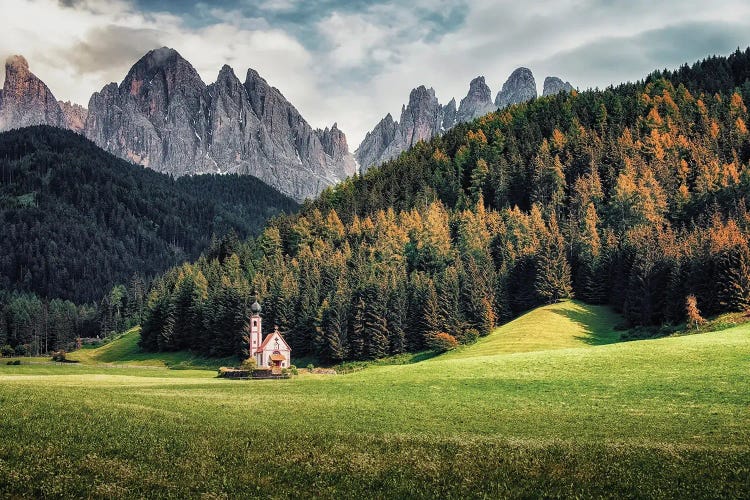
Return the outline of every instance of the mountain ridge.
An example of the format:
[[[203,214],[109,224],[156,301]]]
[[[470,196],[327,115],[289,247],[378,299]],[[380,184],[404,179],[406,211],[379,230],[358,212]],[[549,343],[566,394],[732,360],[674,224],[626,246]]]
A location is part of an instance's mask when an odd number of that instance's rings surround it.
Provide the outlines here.
[[[228,64],[223,65],[213,83],[206,84],[192,65],[173,48],[161,47],[148,52],[133,64],[121,82],[106,84],[90,97],[87,108],[70,102],[57,101],[48,87],[29,70],[28,62],[21,56],[11,56],[6,64],[6,82],[0,96],[0,131],[23,126],[40,124],[69,129],[82,134],[104,149],[124,159],[176,177],[204,173],[235,173],[252,175],[299,201],[312,198],[351,175],[394,158],[420,141],[428,140],[460,123],[468,122],[498,109],[530,100],[537,96],[536,84],[531,70],[521,67],[512,72],[494,99],[483,75],[469,82],[468,94],[458,103],[454,97],[445,106],[437,99],[434,89],[421,85],[413,89],[396,122],[388,113],[351,153],[345,134],[336,125],[315,130],[276,87],[271,86],[256,70],[249,67],[243,83]],[[572,85],[556,77],[547,77],[544,82],[543,96],[573,89]]]
[[[6,65],[6,82],[0,100],[0,131],[31,125],[47,125],[78,131],[104,149],[122,158],[173,176],[207,173],[233,173],[253,175],[299,201],[315,196],[327,187],[356,172],[356,161],[349,151],[345,135],[337,126],[319,131],[314,130],[292,104],[253,69],[248,69],[245,82],[240,82],[231,67],[224,65],[218,75],[216,82],[206,85],[193,66],[174,49],[162,47],[148,52],[133,65],[120,83],[112,82],[93,93],[86,108],[80,105],[56,100],[48,87],[29,70],[27,61],[21,56],[11,56]]]
[[[443,119],[431,127],[422,128],[418,136],[419,140],[428,140],[443,133],[459,123],[466,123],[499,109],[529,101],[537,97],[536,83],[532,73],[528,68],[520,67],[513,71],[504,83],[493,101],[491,88],[487,85],[484,76],[478,76],[470,81],[467,95],[462,98],[456,110],[456,99],[452,98],[444,107],[435,96],[434,91],[427,97],[415,99],[415,94],[424,94],[426,87],[422,84],[411,91],[408,104],[402,107],[402,119],[396,123],[389,113],[368,133],[354,152],[354,156],[360,166],[360,173],[365,173],[369,168],[393,159],[414,145],[417,141],[406,141],[404,137],[414,137],[413,122],[430,122],[437,109]],[[553,95],[574,90],[570,82],[563,82],[559,77],[545,77],[543,96]],[[410,118],[410,122],[404,123],[404,115]],[[424,102],[430,102],[430,106],[426,106]]]

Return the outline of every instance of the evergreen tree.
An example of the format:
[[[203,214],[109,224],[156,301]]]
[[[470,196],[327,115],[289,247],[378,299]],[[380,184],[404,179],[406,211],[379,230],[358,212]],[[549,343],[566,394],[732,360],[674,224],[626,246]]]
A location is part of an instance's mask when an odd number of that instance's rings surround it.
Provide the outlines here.
[[[554,303],[562,299],[571,297],[572,293],[570,267],[567,261],[565,249],[565,242],[557,223],[557,218],[554,212],[550,216],[548,229],[543,240],[537,260],[536,273],[534,284],[536,292],[546,303]]]

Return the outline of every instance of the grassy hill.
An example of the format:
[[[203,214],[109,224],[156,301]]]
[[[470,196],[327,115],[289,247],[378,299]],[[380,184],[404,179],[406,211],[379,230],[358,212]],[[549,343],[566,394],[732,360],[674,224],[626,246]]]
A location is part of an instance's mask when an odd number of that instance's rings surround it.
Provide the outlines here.
[[[748,492],[750,472],[750,324],[719,332],[591,347],[584,339],[574,348],[471,356],[443,356],[426,363],[373,367],[346,376],[303,375],[286,381],[226,381],[207,371],[152,369],[108,365],[0,365],[0,478],[0,496],[200,496],[435,497],[484,496],[744,497]],[[91,358],[100,361],[138,357],[127,345],[134,340],[134,331],[108,347],[91,351]],[[533,316],[561,311],[552,306],[528,313]],[[562,310],[576,311],[581,305],[568,302]]]
[[[537,308],[498,328],[488,336],[480,339],[476,344],[459,349],[444,356],[452,359],[503,354],[602,345],[618,342],[621,335],[615,329],[617,325],[623,323],[623,318],[607,306],[588,305],[579,301],[566,301]]]
[[[154,353],[144,352],[139,348],[138,343],[140,336],[140,327],[135,327],[110,342],[98,347],[85,347],[68,355],[68,359],[87,364],[107,364],[137,366],[164,367],[175,369],[208,369],[213,370],[223,365],[234,365],[238,361],[233,358],[209,358],[196,355],[186,351]]]

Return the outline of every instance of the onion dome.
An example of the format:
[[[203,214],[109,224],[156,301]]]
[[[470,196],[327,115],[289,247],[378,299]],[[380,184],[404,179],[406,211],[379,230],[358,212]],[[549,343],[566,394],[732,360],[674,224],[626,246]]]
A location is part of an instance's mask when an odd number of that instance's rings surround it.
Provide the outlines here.
[[[259,304],[257,300],[250,306],[250,308],[253,314],[258,314],[260,313],[262,309],[260,304]]]

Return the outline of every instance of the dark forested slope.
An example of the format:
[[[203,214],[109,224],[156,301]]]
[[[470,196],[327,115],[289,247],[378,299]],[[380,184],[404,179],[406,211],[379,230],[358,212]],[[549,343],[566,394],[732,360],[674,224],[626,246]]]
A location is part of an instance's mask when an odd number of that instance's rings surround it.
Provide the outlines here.
[[[205,176],[177,179],[125,162],[102,150],[83,137],[68,131],[41,126],[0,133],[0,289],[30,291],[42,297],[71,299],[76,302],[99,300],[115,283],[127,283],[135,272],[148,277],[187,259],[194,259],[210,244],[212,236],[234,231],[242,237],[259,232],[268,218],[283,211],[296,211],[296,203],[252,176]]]

